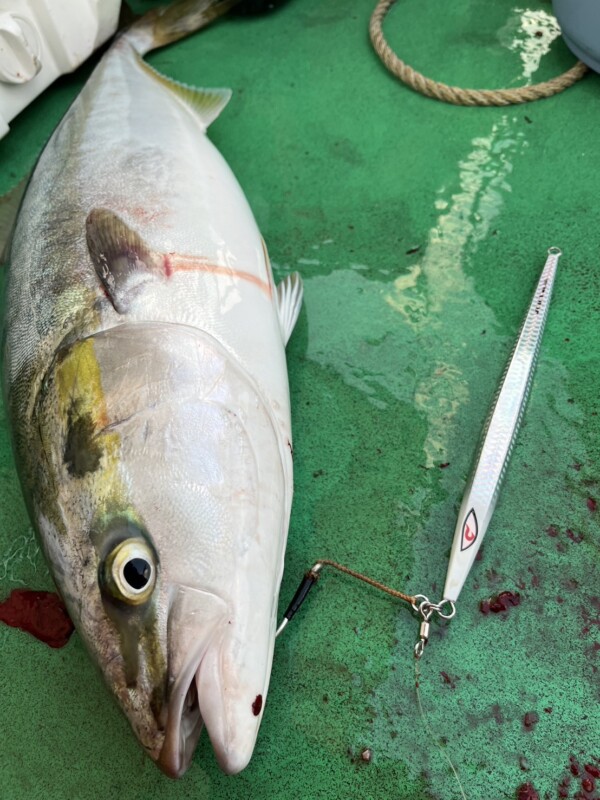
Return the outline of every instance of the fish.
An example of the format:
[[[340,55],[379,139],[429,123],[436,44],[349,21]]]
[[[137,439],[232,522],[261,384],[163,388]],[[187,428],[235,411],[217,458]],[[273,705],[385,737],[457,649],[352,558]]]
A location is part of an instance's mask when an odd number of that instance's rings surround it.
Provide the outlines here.
[[[273,658],[276,612],[293,496],[292,438],[285,347],[302,307],[302,282],[296,272],[275,285],[267,250],[241,186],[205,131],[231,98],[228,89],[199,89],[180,84],[152,69],[143,54],[204,26],[233,4],[185,0],[139,19],[110,46],[44,148],[25,192],[10,246],[3,339],[3,386],[14,452],[24,497],[55,583],[78,632],[143,748],[167,775],[178,778],[189,768],[201,730],[206,728],[220,767],[228,774],[240,772],[250,761],[265,706]]]

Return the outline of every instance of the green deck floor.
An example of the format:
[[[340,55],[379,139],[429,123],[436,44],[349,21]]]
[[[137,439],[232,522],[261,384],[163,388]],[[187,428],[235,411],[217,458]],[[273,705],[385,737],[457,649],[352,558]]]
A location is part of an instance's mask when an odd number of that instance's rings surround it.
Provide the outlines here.
[[[299,269],[305,281],[305,306],[288,350],[295,442],[295,495],[281,605],[293,594],[302,572],[318,557],[331,557],[409,591],[440,593],[460,497],[487,410],[550,245],[564,249],[532,397],[495,517],[450,627],[436,629],[422,665],[422,694],[430,731],[424,726],[416,706],[413,649],[418,623],[403,606],[337,574],[327,574],[299,616],[277,643],[270,694],[251,766],[236,778],[221,775],[204,736],[191,769],[178,783],[165,778],[142,752],[76,637],[56,652],[21,632],[0,625],[0,797],[4,800],[183,800],[400,798],[404,800],[452,800],[461,797],[444,754],[454,762],[468,800],[516,798],[518,787],[529,781],[543,798],[555,798],[572,756],[582,765],[600,758],[600,653],[599,524],[599,485],[600,295],[599,263],[600,79],[594,75],[553,99],[506,109],[463,109],[428,100],[399,85],[374,57],[366,33],[373,0],[291,0],[270,17],[231,20],[149,57],[151,63],[173,77],[194,85],[233,87],[233,100],[209,133],[243,184],[269,247],[277,278]],[[405,0],[393,7],[385,26],[392,44],[410,63],[451,84],[491,88],[553,77],[575,61],[559,39],[539,62],[541,23],[510,2]],[[14,587],[52,588],[23,506],[4,423],[0,429],[0,599]],[[20,117],[0,145],[0,195],[27,174],[49,134],[89,73],[88,67],[56,84]],[[518,590],[523,603],[504,615],[481,615],[479,601],[502,590]],[[528,711],[540,716],[531,731],[522,722]],[[568,798],[581,791],[581,779],[572,776]],[[549,3],[531,2],[528,8],[548,14]],[[370,764],[359,760],[362,748],[373,750]]]

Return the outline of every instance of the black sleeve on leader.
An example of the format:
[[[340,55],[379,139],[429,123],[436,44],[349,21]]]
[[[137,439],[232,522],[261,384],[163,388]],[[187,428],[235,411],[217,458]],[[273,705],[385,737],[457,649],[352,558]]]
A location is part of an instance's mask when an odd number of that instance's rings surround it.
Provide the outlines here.
[[[303,603],[313,585],[315,584],[319,577],[319,572],[309,570],[304,577],[285,612],[284,617],[285,624],[291,620]],[[284,629],[280,625],[280,630]]]

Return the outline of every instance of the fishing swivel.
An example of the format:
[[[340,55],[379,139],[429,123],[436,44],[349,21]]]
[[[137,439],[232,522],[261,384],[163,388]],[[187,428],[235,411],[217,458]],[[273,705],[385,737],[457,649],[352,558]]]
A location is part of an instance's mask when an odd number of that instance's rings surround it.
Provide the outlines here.
[[[417,659],[421,658],[429,638],[430,620],[434,613],[438,615],[440,619],[449,620],[455,616],[456,610],[454,603],[448,600],[443,600],[438,603],[433,603],[424,595],[419,594],[414,596],[414,602],[411,603],[413,610],[419,614],[422,619],[419,632],[419,639],[415,645],[414,652]]]

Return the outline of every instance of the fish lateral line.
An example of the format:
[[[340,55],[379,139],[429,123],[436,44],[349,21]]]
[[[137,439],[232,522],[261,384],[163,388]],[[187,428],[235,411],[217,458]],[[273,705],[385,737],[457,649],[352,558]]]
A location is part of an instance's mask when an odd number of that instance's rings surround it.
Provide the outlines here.
[[[212,274],[245,281],[254,285],[271,300],[273,292],[271,283],[250,272],[211,262],[207,257],[187,254],[181,255],[174,252],[162,253],[156,251],[148,245],[140,234],[111,209],[95,208],[88,215],[86,221],[86,241],[89,254],[104,292],[119,313],[127,313],[132,298],[140,286],[140,280],[145,276],[169,280],[175,273],[194,272]]]
[[[164,260],[165,277],[170,277],[177,272],[205,272],[217,275],[221,275],[246,281],[255,285],[268,297],[272,298],[272,287],[268,282],[249,272],[222,265],[212,263],[207,258],[199,256],[180,256],[173,254],[163,256]]]

